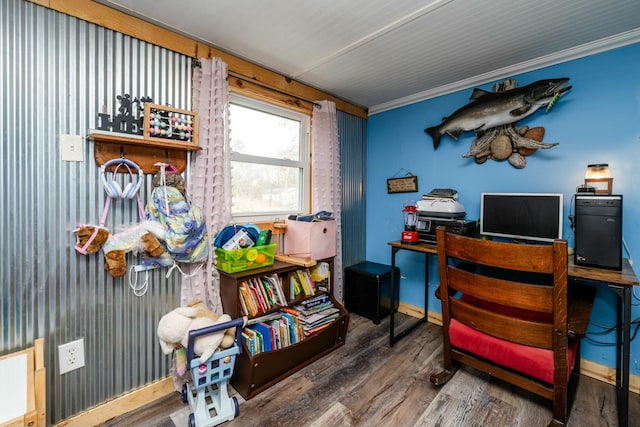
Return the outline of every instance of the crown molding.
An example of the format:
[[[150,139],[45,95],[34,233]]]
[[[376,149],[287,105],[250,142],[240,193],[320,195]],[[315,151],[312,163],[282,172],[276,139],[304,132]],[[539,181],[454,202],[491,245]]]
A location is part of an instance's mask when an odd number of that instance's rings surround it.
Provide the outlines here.
[[[466,79],[380,104],[373,106],[369,108],[369,116],[443,95],[477,86],[509,76],[516,75],[588,56],[640,42],[640,28],[609,37],[527,61],[498,69]]]

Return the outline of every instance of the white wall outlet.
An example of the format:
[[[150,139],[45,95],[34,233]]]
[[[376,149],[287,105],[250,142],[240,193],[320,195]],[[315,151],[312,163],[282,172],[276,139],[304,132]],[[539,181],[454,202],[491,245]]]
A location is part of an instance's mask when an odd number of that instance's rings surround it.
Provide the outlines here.
[[[85,366],[84,349],[84,343],[83,338],[75,341],[64,344],[58,346],[60,375],[61,375]]]
[[[64,135],[60,135],[60,155],[62,161],[72,161],[83,162],[83,141],[81,135],[66,135],[62,134]]]

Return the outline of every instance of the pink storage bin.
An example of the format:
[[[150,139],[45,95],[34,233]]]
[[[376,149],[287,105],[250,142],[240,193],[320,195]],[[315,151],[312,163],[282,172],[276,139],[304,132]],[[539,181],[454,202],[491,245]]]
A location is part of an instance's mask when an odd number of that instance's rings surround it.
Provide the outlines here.
[[[284,243],[284,254],[299,258],[309,258],[317,260],[334,257],[336,253],[336,225],[335,220],[312,222],[290,220],[286,220],[286,229]]]

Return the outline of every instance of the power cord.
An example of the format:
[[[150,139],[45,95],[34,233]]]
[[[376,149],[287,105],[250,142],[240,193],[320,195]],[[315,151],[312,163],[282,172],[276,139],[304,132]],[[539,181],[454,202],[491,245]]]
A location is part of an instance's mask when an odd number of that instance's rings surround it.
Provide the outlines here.
[[[590,322],[590,324],[600,327],[604,329],[603,331],[597,332],[592,331],[587,333],[583,338],[595,345],[602,346],[617,346],[617,342],[607,342],[599,341],[589,336],[590,335],[604,335],[616,330],[618,326],[608,326],[600,325],[594,322]],[[635,326],[633,333],[630,337],[630,343],[634,340],[637,334],[638,330],[640,326],[640,317],[631,322],[631,327]]]

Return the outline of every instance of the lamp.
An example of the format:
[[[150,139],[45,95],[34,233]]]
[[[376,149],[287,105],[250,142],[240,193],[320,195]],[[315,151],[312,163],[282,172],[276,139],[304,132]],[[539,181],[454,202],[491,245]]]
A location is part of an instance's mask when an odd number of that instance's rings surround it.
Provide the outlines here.
[[[608,164],[589,164],[585,176],[585,186],[589,186],[595,188],[595,194],[612,194],[612,183],[613,179],[611,176],[609,169]]]

